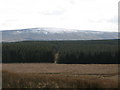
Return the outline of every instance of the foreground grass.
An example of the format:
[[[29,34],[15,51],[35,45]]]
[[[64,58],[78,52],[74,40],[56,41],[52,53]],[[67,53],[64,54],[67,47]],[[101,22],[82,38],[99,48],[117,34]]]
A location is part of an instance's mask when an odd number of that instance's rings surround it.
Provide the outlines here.
[[[95,78],[91,78],[76,76],[72,76],[57,74],[19,74],[6,71],[3,71],[2,73],[3,77],[2,78],[3,82],[2,87],[5,88],[116,88],[117,86],[117,84],[115,82],[107,80],[99,80]]]

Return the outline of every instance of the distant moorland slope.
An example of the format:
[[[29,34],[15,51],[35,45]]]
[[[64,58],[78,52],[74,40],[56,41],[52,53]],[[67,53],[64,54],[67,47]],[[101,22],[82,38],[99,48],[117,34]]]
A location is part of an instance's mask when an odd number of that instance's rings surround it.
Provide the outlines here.
[[[45,41],[58,40],[97,40],[112,39],[118,39],[118,32],[106,32],[100,31],[80,30],[63,29],[57,28],[30,28],[28,29],[10,30],[0,31],[1,33],[2,31],[2,41],[5,42],[11,42],[31,40],[40,40],[44,41],[45,39]]]

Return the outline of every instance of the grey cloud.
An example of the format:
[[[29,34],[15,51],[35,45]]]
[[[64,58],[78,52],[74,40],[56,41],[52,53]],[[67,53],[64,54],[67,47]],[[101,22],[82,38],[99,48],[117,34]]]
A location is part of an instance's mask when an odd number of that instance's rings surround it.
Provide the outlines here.
[[[118,21],[120,22],[120,20],[118,20],[118,18],[119,17],[114,17],[108,20],[107,21],[107,22],[114,23],[118,23]]]
[[[9,26],[13,23],[17,22],[19,20],[17,19],[10,19],[6,20],[2,23],[0,24],[3,26]]]
[[[46,15],[63,15],[66,11],[67,10],[59,9],[61,10],[56,10],[44,11],[40,12],[41,14]]]
[[[115,24],[118,23],[119,20],[120,23],[120,18],[118,21],[118,18],[119,17],[112,17],[114,18],[107,19],[95,20],[90,20],[90,22],[96,23],[100,23],[104,22],[113,23]]]
[[[75,4],[75,0],[70,0],[69,3],[71,4]]]

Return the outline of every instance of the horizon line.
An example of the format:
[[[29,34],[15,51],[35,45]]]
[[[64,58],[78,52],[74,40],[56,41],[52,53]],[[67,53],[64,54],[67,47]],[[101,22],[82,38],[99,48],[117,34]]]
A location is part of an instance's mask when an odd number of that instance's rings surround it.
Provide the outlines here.
[[[14,29],[7,29],[1,30],[0,28],[0,31],[13,31],[17,30],[30,29],[36,29],[45,28],[49,29],[47,28],[52,29],[60,29],[71,30],[75,30],[88,31],[92,31],[105,32],[119,32],[119,30],[115,31],[110,31],[104,30],[106,31],[102,30],[97,30],[85,29],[74,29],[66,28],[62,28],[50,27],[33,27],[29,28],[20,28],[16,29],[18,28]]]

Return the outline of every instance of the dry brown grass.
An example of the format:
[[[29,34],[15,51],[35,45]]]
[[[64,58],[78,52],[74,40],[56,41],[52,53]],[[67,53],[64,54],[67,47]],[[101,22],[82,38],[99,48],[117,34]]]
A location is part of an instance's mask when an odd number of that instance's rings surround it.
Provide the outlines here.
[[[43,63],[16,63],[14,64],[2,64],[2,69],[5,70],[13,72],[22,73],[63,73],[78,74],[117,74],[118,72],[118,64],[59,64]]]
[[[3,88],[117,88],[117,83],[113,81],[109,80],[104,80],[98,79],[94,77],[77,76],[73,76],[58,74],[51,74],[53,73],[45,74],[34,74],[30,73],[32,74],[27,73],[25,74],[19,73],[15,73],[7,71],[3,71],[3,79],[2,77],[3,81]]]
[[[118,86],[118,65],[116,64],[58,64],[40,63],[41,64],[35,63],[30,63],[32,64],[24,63],[20,63],[22,64],[15,63],[17,64],[2,64],[3,76],[3,87],[6,88],[13,88],[11,87],[18,88],[117,88]]]

